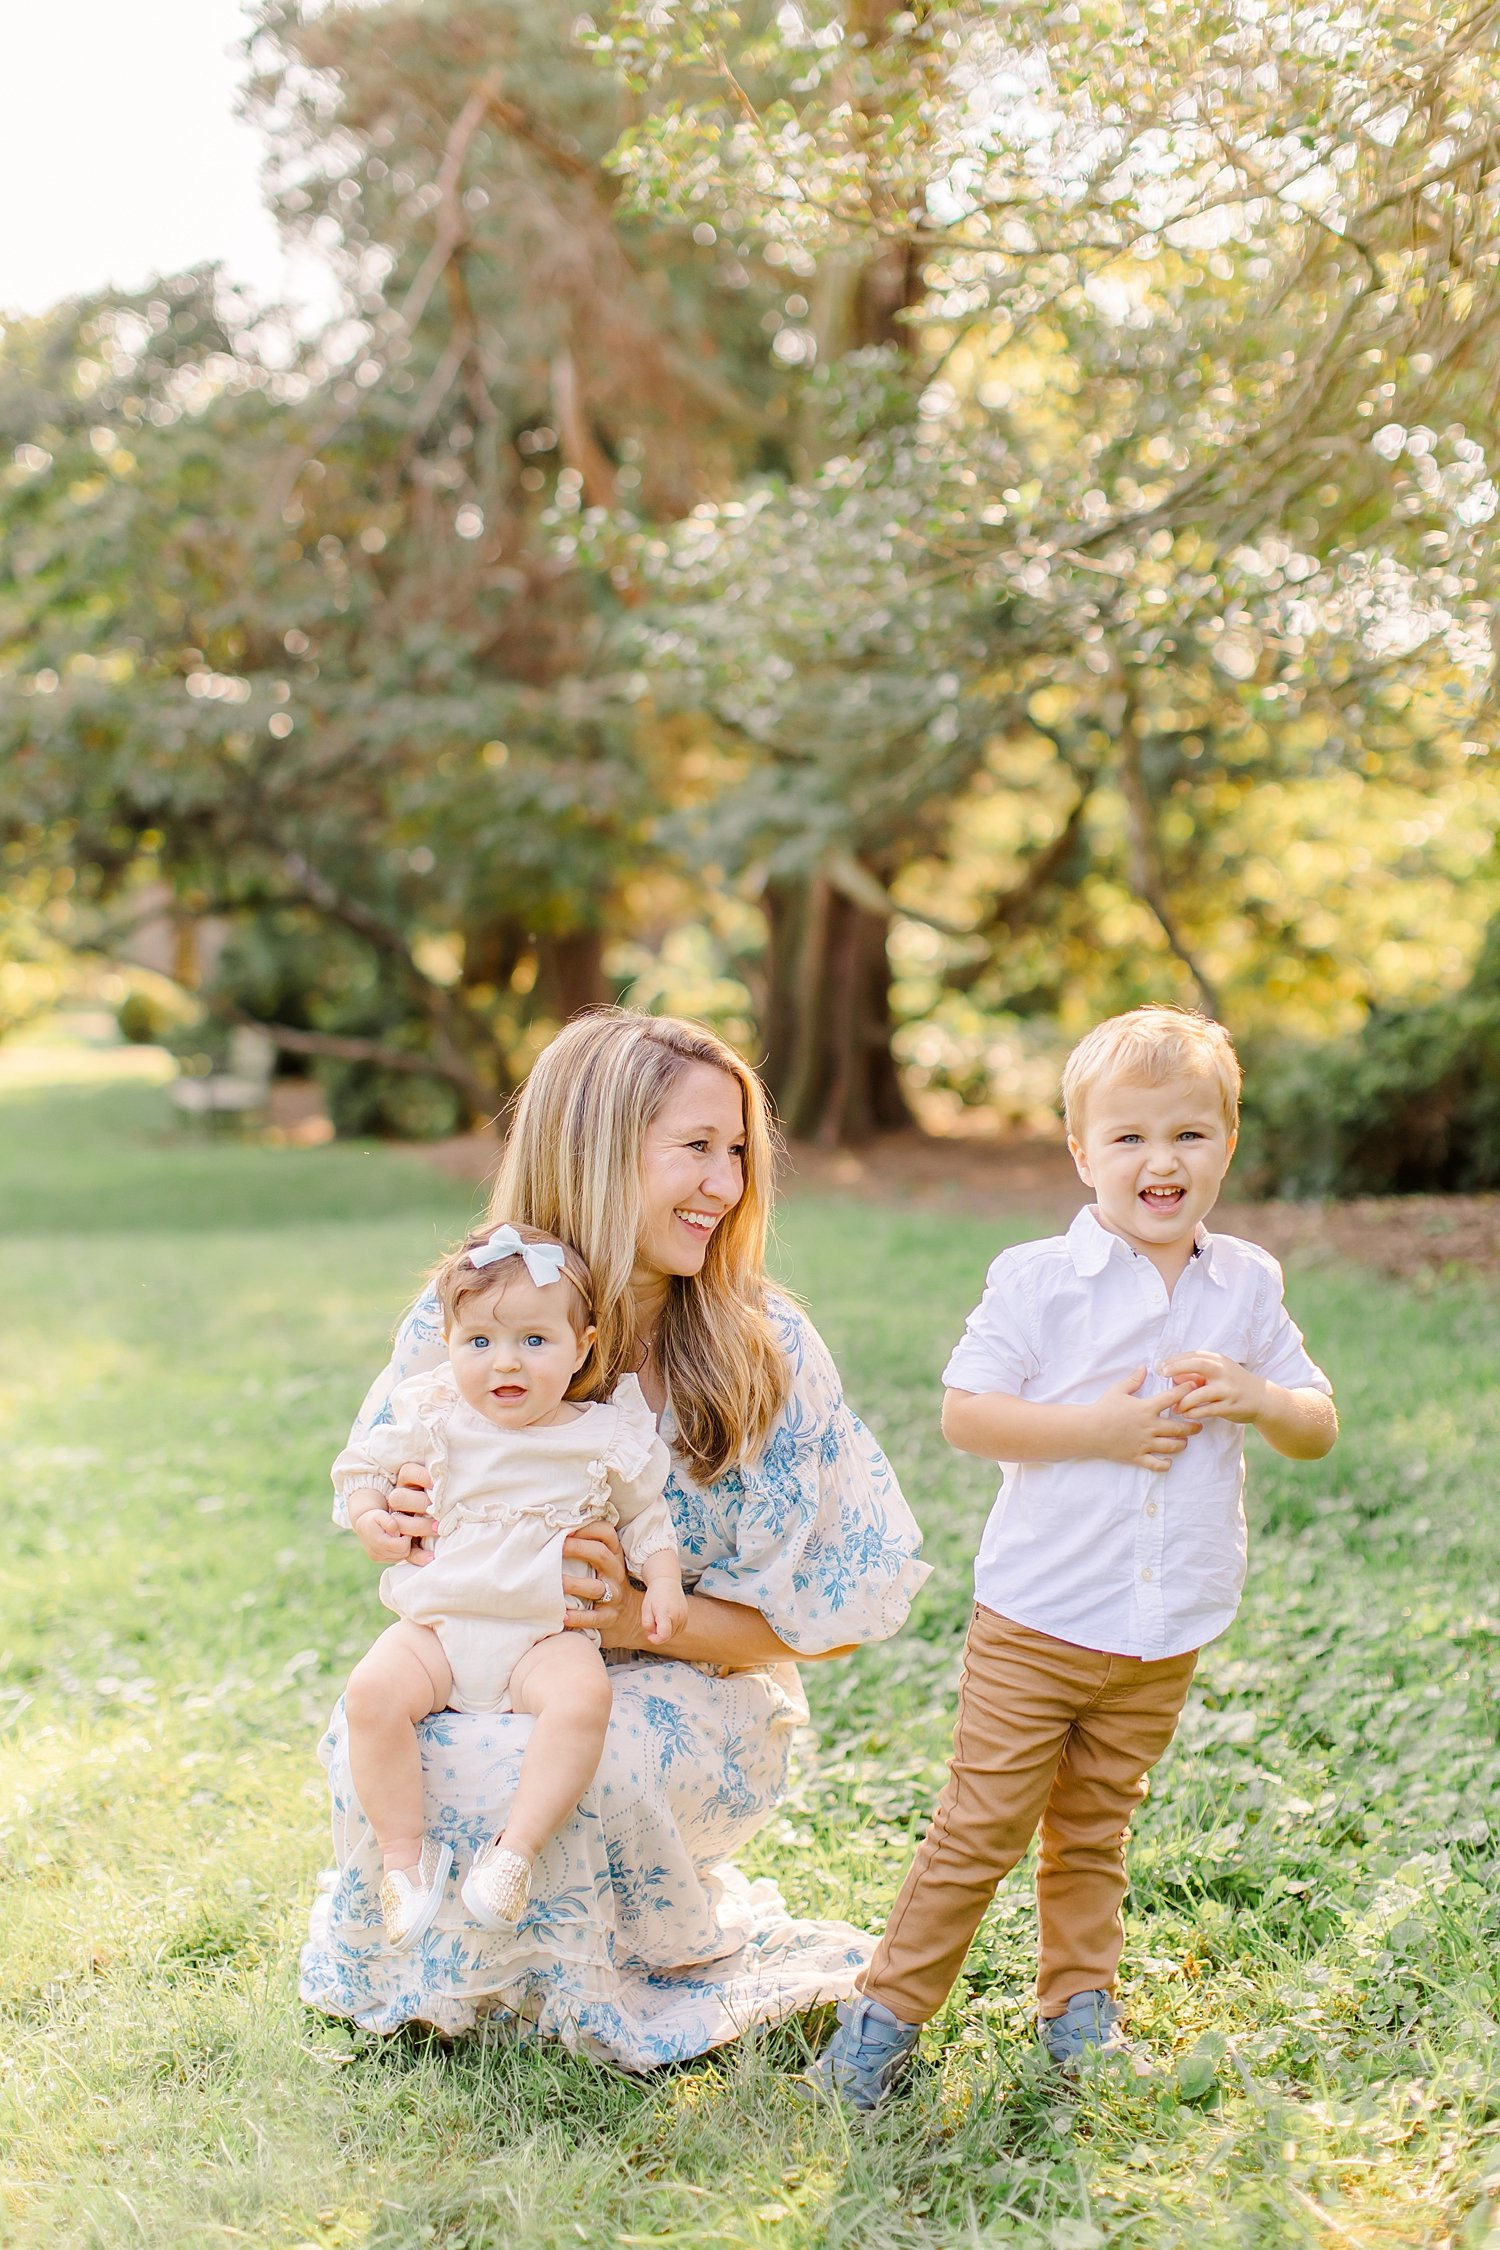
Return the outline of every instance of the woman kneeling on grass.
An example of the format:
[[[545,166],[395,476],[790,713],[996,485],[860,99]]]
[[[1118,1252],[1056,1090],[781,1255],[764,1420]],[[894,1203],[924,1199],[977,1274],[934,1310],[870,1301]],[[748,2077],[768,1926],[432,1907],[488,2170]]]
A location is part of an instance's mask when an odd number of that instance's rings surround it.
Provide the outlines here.
[[[378,1905],[382,1856],[351,1787],[342,1705],[326,1739],[339,1870],[315,1905],[300,1986],[308,2003],[377,2031],[421,2021],[452,2035],[496,2013],[633,2070],[679,2060],[853,1988],[872,1944],[847,1924],[792,1921],[770,1882],[749,1883],[727,1862],[784,1797],[793,1734],[807,1713],[792,1659],[834,1655],[896,1633],[925,1574],[915,1526],[884,1456],[847,1405],[825,1347],[801,1312],[769,1284],[762,1269],[771,1184],[771,1138],[762,1086],[740,1057],[699,1025],[624,1011],[577,1019],[538,1060],[519,1103],[491,1199],[494,1213],[575,1244],[593,1275],[595,1350],[601,1368],[637,1375],[672,1458],[665,1491],[689,1588],[686,1624],[664,1645],[650,1643],[617,1536],[601,1525],[567,1539],[569,1625],[597,1632],[609,1657],[613,1712],[594,1788],[537,1860],[528,1907],[513,1934],[477,1927],[457,1895],[463,1874],[504,1823],[531,1723],[517,1716],[442,1712],[421,1723],[426,1832],[454,1853],[454,1877],[430,1926],[404,1951],[386,1944]],[[413,1308],[355,1426],[355,1437],[380,1423],[395,1385],[443,1359],[440,1310],[430,1294]],[[375,1560],[397,1561],[435,1530],[414,1468],[383,1510],[361,1514],[357,1533]]]

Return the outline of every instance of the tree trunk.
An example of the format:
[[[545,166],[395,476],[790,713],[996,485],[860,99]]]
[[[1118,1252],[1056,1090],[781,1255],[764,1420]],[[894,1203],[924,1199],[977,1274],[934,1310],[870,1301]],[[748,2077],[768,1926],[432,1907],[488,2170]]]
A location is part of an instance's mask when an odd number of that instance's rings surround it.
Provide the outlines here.
[[[820,875],[768,884],[763,901],[767,917],[766,1079],[786,1133],[830,1146],[854,1144],[913,1123],[890,1049],[889,969],[886,920],[851,901]]]
[[[887,949],[888,917],[861,905],[818,873],[770,883],[762,897],[768,924],[764,1029],[767,1047],[766,1078],[787,1134],[832,1146],[851,1145],[913,1124],[891,1049],[890,971]],[[819,354],[830,364],[852,350],[890,345],[908,354],[912,339],[907,315],[922,299],[924,287],[921,255],[914,244],[895,233],[880,241],[855,272],[834,262],[820,276]],[[896,0],[855,0],[852,21],[867,45],[884,43],[899,12]]]
[[[604,934],[596,929],[586,929],[558,936],[544,935],[536,940],[537,976],[533,996],[539,1012],[565,1022],[582,1009],[606,1002],[611,996],[602,961]]]

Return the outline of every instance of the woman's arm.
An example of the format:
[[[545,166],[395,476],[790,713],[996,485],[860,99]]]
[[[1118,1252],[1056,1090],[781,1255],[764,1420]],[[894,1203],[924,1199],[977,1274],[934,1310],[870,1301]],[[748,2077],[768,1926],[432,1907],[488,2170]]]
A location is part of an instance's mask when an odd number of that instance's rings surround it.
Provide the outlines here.
[[[564,1556],[574,1567],[565,1573],[566,1591],[592,1601],[591,1609],[568,1611],[565,1622],[570,1629],[597,1629],[606,1648],[637,1650],[732,1668],[749,1668],[781,1661],[815,1661],[852,1653],[852,1645],[818,1652],[798,1651],[785,1642],[756,1609],[711,1596],[687,1595],[687,1624],[664,1643],[650,1643],[641,1621],[641,1593],[629,1583],[620,1542],[611,1527],[596,1524],[564,1541]]]

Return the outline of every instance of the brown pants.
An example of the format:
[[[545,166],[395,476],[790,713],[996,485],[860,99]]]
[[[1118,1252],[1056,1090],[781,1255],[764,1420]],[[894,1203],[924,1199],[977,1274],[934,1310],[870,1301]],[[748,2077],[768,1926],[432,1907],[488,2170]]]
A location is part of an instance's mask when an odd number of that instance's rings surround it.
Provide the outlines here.
[[[1040,1824],[1038,2002],[1042,2016],[1060,2014],[1074,1993],[1112,1989],[1123,1945],[1124,1847],[1129,1820],[1148,1789],[1145,1777],[1173,1736],[1196,1662],[1196,1650],[1157,1662],[1091,1651],[1026,1628],[976,1604],[968,1635],[949,1778],[862,1985],[905,2023],[923,2023],[937,2011],[960,1972],[968,1947],[1001,1878],[1017,1863]]]

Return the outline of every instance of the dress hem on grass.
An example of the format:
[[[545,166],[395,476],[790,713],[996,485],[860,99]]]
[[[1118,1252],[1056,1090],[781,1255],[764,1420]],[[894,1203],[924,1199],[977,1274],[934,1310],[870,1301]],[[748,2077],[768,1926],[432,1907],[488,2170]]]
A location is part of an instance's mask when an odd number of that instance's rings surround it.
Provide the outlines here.
[[[664,1659],[613,1664],[614,1707],[605,1757],[590,1795],[536,1862],[530,1903],[515,1933],[488,1932],[470,1920],[458,1894],[470,1862],[503,1822],[532,1720],[514,1715],[440,1713],[420,1726],[427,1830],[455,1852],[444,1898],[432,1926],[404,1952],[385,1945],[379,1909],[380,1854],[349,1783],[342,1703],[321,1748],[332,1792],[337,1869],[323,1878],[302,1956],[300,1993],[310,2006],[380,2034],[418,2023],[450,2037],[503,2025],[636,2073],[686,2060],[819,2003],[850,1995],[875,1941],[846,1922],[794,1919],[772,1881],[748,1879],[728,1861],[784,1796],[792,1735],[807,1715],[795,1667],[784,1665],[724,1676]]]

